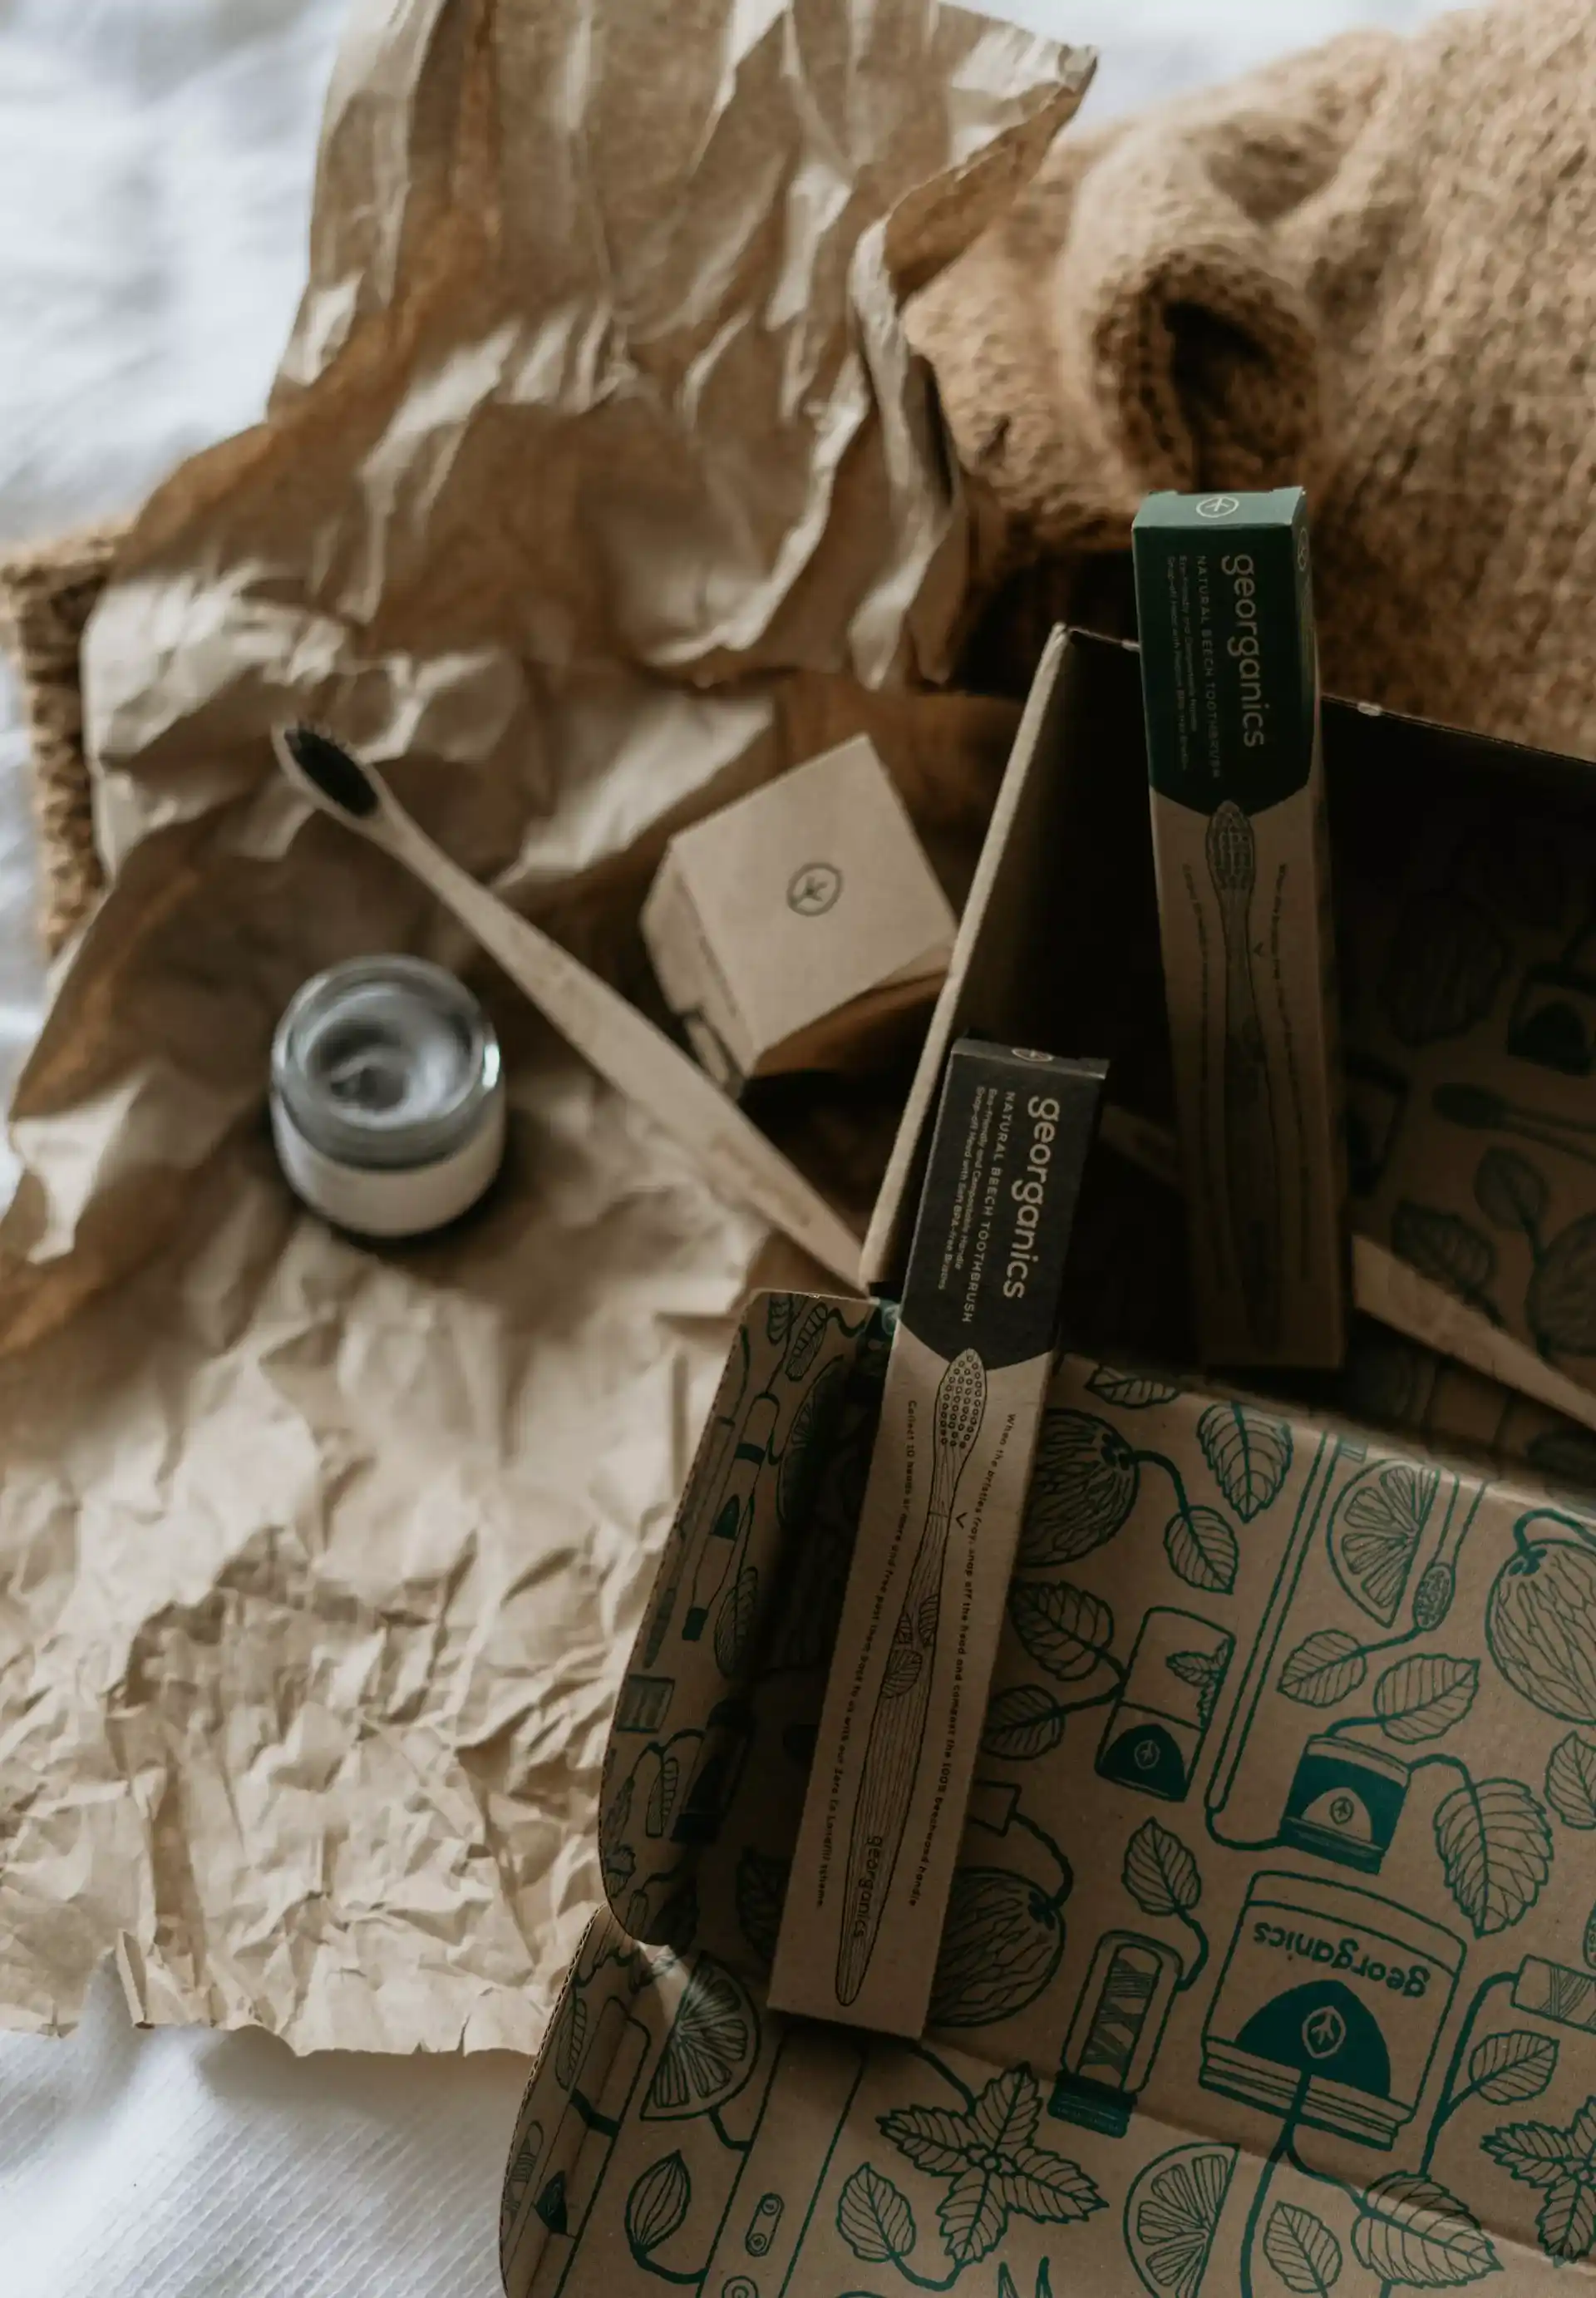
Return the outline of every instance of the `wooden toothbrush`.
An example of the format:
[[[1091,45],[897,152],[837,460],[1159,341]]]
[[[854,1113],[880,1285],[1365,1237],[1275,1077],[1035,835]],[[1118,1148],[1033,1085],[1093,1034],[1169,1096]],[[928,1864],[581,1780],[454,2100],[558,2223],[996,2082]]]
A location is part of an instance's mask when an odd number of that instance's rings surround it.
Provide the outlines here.
[[[1250,929],[1257,865],[1252,823],[1239,806],[1227,799],[1210,818],[1205,844],[1209,874],[1219,902],[1225,956],[1225,1020],[1222,1098],[1228,1209],[1234,1250],[1252,1338],[1266,1352],[1274,1347],[1278,1327],[1281,1240],[1276,1142],[1267,1055],[1253,980]]]
[[[397,803],[382,777],[319,730],[298,723],[274,732],[273,745],[282,770],[318,807],[399,861],[454,914],[548,1020],[610,1085],[641,1108],[689,1153],[717,1189],[754,1209],[853,1291],[860,1286],[860,1240],[756,1126],[672,1041],[615,989],[453,863]]]
[[[944,1566],[958,1483],[986,1412],[986,1370],[977,1352],[966,1349],[948,1365],[939,1385],[933,1419],[932,1457],[926,1516],[888,1656],[859,1779],[846,1866],[843,1926],[839,1944],[835,1986],[838,2002],[849,2005],[857,1999],[877,1944],[882,1912],[906,1831],[932,1684],[939,1623]]]

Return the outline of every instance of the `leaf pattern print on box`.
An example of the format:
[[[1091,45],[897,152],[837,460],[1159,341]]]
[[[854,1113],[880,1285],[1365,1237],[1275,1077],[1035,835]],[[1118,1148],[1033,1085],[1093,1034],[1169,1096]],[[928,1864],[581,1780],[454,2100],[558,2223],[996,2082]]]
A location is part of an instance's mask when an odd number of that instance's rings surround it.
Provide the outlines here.
[[[881,2118],[881,2130],[903,2156],[946,2186],[936,2210],[947,2259],[955,2272],[990,2254],[1016,2212],[1043,2223],[1065,2224],[1103,2208],[1103,2195],[1078,2164],[1038,2142],[1042,2100],[1035,2078],[1025,2069],[1011,2069],[995,2076],[960,2112],[936,2105],[909,2104]],[[893,2220],[909,2237],[901,2248],[874,2249],[873,2257],[901,2266],[914,2238],[914,2221],[906,2199],[864,2165],[844,2188],[838,2222],[857,2257],[872,2259],[845,2219],[850,2198],[872,2242],[877,2238],[877,2213],[862,2210],[857,2182],[870,2180],[872,2203],[884,2192]]]
[[[1596,1131],[1589,1084],[1596,1070],[1596,878],[1587,817],[1564,814],[1557,800],[1506,808],[1476,786],[1449,798],[1446,821],[1432,818],[1406,872],[1361,885],[1361,900],[1344,921],[1352,981],[1372,984],[1374,995],[1344,1004],[1348,1079],[1391,1079],[1385,1096],[1352,1087],[1351,1102],[1379,1153],[1354,1160],[1358,1226],[1586,1385],[1596,1385]],[[1557,852],[1557,867],[1520,868],[1528,841]]]
[[[713,2298],[887,2298],[930,2287],[985,2298],[1060,2298],[1071,2287],[1159,2298],[1402,2298],[1415,2289],[1511,2288],[1515,2298],[1554,2298],[1584,2232],[1587,2175],[1575,2124],[1596,2089],[1596,1890],[1580,1854],[1596,1836],[1596,1741],[1577,1605],[1596,1520],[1383,1444],[1143,1373],[1066,1361],[1049,1401],[1047,1467],[1009,1604],[925,2038],[907,2045],[779,2018],[763,1999],[870,1440],[872,1358],[883,1327],[861,1304],[758,1303],[716,1413],[724,1426],[661,1568],[679,1593],[647,1667],[657,1598],[620,1699],[600,1807],[600,1849],[610,1907],[583,1953],[533,2082],[505,2192],[510,2298],[641,2298],[667,2285]],[[1101,1758],[1163,1710],[1182,1749],[1175,1798]],[[1221,1586],[1192,1584],[1172,1531],[1208,1510],[1228,1533]],[[1552,1575],[1564,1641],[1549,1641],[1537,1598]],[[705,1557],[733,1499],[732,1555]],[[1502,1760],[1508,1714],[1526,1765]],[[1542,2186],[1517,2174],[1529,2161],[1559,2167]]]

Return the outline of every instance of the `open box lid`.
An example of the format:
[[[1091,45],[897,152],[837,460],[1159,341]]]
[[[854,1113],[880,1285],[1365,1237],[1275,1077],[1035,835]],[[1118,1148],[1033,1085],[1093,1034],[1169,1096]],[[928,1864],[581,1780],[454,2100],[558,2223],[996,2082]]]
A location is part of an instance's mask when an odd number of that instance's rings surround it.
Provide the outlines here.
[[[1596,1430],[1596,776],[1587,764],[1332,698],[1322,706],[1343,978],[1358,1305],[1399,1331]],[[964,1032],[1109,1058],[1107,1141],[1170,1170],[1170,1103],[1137,651],[1127,643],[1057,628],[1045,649],[1017,734],[863,1252],[864,1282],[889,1294],[900,1283],[941,1071],[949,1046]]]
[[[522,2111],[505,2193],[502,2253],[510,2298],[641,2298],[662,2281],[727,2298],[824,2298],[966,2286],[980,2296],[1270,2298],[1307,2274],[1351,2298],[1504,2278],[1517,2298],[1551,2298],[1596,2225],[1551,2212],[1538,2166],[1553,2162],[1573,2197],[1596,2078],[1596,1948],[1584,1940],[1596,1777],[1574,1708],[1596,1724],[1596,1624],[1554,1652],[1541,1638],[1577,1604],[1596,1622],[1596,1531],[1522,1479],[1493,1480],[1311,1418],[1066,1358],[1056,1376],[926,2038],[912,2044],[781,2018],[764,1998],[873,1426],[890,1312],[862,1303],[776,1294],[755,1302],[736,1339],[623,1685],[607,1758],[599,1827],[606,1907],[584,1940]]]

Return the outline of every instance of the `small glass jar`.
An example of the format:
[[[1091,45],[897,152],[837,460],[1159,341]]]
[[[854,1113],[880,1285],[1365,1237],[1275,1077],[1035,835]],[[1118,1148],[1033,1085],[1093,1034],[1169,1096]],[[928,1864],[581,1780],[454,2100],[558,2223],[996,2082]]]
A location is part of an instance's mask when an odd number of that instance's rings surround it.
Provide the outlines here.
[[[384,955],[336,965],[303,984],[282,1015],[272,1047],[270,1099],[274,1139],[286,1179],[308,1207],[341,1228],[373,1237],[409,1237],[437,1228],[461,1214],[483,1194],[502,1162],[505,1105],[499,1042],[484,1011],[461,983],[442,967],[409,956]]]

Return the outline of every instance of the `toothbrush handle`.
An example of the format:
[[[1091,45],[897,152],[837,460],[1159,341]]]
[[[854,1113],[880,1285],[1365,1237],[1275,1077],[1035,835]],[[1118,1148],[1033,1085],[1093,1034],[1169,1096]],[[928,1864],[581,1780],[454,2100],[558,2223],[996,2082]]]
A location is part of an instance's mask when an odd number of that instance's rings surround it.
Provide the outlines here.
[[[860,1242],[842,1220],[733,1103],[644,1015],[545,932],[511,910],[450,859],[390,798],[383,810],[381,843],[435,892],[552,1024],[617,1091],[635,1102],[686,1149],[724,1194],[752,1207],[852,1289],[860,1284]]]
[[[953,1478],[939,1455],[927,1517],[904,1597],[872,1720],[856,1794],[845,1873],[842,1922],[835,1980],[838,2002],[851,2005],[858,1996],[876,1947],[881,1916],[904,1838],[930,1699],[939,1619],[942,1572],[951,1519]]]
[[[1225,1046],[1223,1073],[1228,1182],[1232,1230],[1249,1324],[1255,1340],[1261,1345],[1272,1345],[1278,1326],[1279,1228],[1276,1165],[1266,1050],[1246,947],[1246,913],[1236,904],[1228,939]]]

